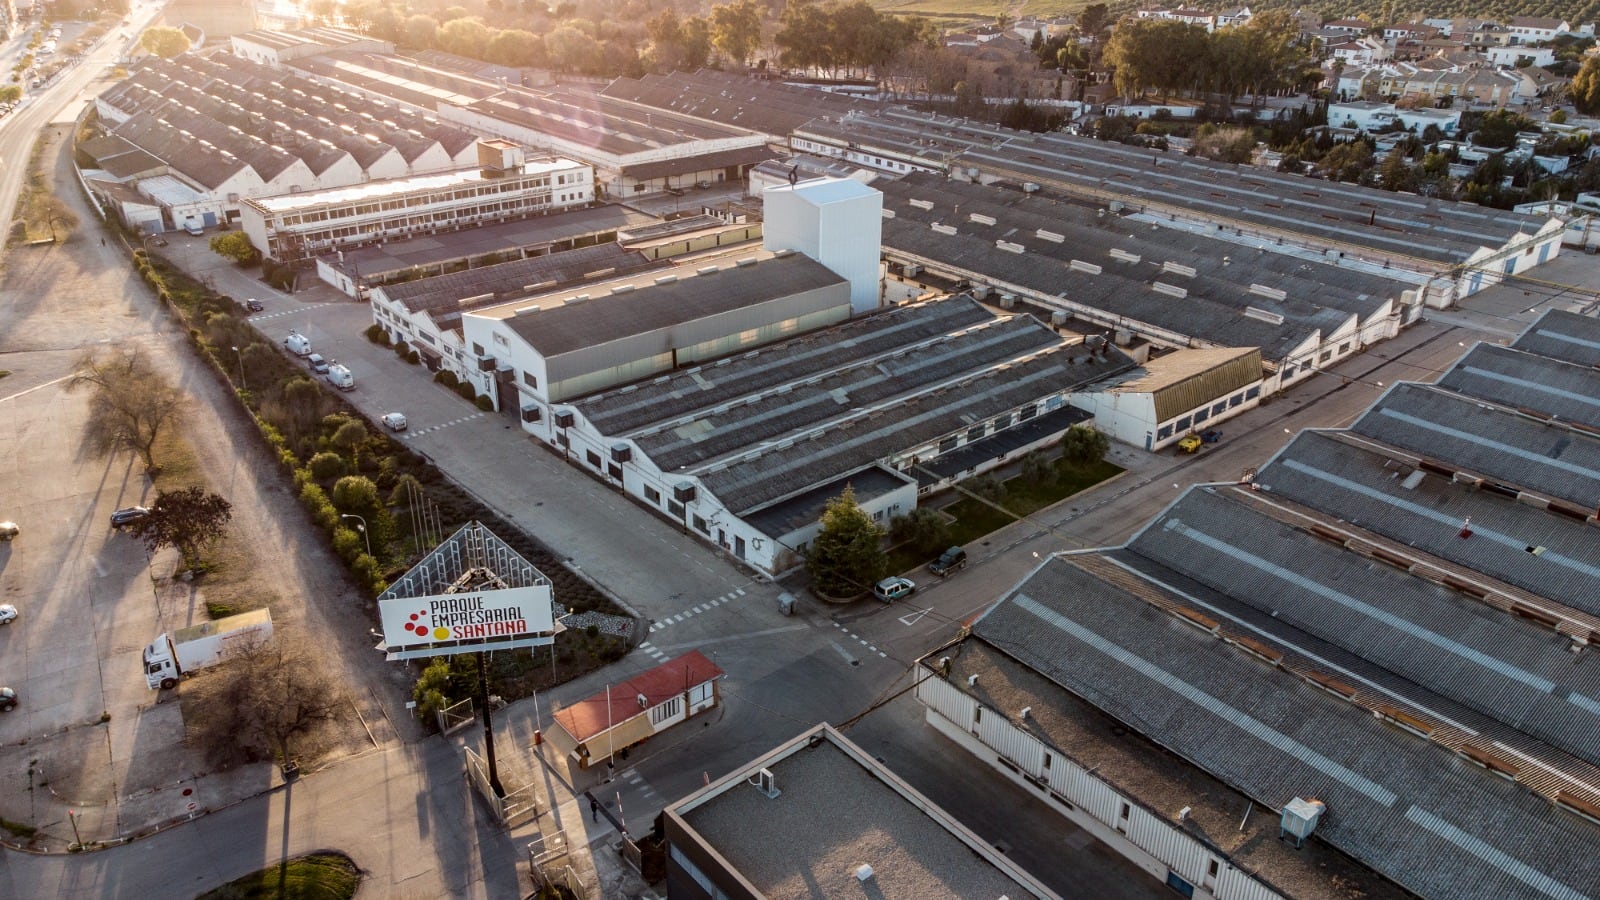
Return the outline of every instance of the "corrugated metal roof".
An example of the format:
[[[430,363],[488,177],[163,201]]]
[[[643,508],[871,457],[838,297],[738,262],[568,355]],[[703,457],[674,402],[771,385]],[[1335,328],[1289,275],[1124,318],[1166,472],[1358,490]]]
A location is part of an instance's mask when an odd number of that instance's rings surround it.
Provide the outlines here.
[[[1547,311],[1510,345],[1514,348],[1583,366],[1600,366],[1600,319],[1568,311],[1552,309]]]
[[[1487,344],[1477,344],[1436,382],[1442,386],[1469,396],[1515,408],[1600,428],[1600,368],[1578,365],[1528,352]]]
[[[1557,811],[1542,799],[1451,756],[1448,752],[1381,723],[1374,716],[1156,609],[1060,558],[1043,566],[974,624],[972,633],[1274,810],[1295,796],[1320,798],[1329,806],[1315,834],[1421,895],[1457,898],[1551,897],[1576,899],[1600,891],[1600,858],[1589,850],[1596,836],[1593,826]]]
[[[1104,387],[1108,393],[1153,393],[1156,421],[1167,421],[1183,413],[1261,381],[1263,372],[1259,347],[1240,348],[1184,349],[1152,357],[1139,370]]]

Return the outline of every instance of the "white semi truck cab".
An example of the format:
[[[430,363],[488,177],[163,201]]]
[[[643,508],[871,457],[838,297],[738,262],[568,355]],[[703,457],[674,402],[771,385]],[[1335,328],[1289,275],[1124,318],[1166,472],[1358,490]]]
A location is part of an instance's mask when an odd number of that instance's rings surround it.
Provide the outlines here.
[[[261,609],[185,627],[157,637],[143,652],[144,671],[149,689],[169,689],[176,686],[180,678],[194,671],[221,661],[242,647],[269,640],[273,631],[269,610]]]

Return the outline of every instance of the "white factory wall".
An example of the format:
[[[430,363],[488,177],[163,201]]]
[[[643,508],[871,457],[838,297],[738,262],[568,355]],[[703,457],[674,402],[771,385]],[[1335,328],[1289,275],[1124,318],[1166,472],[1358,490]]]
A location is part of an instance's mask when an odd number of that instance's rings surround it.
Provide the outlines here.
[[[765,224],[763,242],[768,251],[793,250],[805,254],[849,281],[852,314],[862,314],[880,307],[880,255],[883,205],[881,192],[851,179],[827,178],[767,189],[763,194]]]

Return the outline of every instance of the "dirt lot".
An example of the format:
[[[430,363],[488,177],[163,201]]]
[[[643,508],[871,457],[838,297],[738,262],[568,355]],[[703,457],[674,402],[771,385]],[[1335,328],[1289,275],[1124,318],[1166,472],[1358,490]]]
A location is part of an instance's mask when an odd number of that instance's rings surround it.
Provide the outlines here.
[[[277,628],[306,635],[347,686],[353,704],[335,732],[319,742],[329,758],[419,734],[404,709],[411,677],[372,650],[370,602],[350,586],[341,566],[314,532],[250,423],[131,272],[116,238],[102,242],[93,213],[71,187],[61,193],[85,225],[63,244],[10,251],[0,278],[0,367],[14,373],[0,382],[0,492],[7,499],[3,517],[21,521],[25,534],[0,557],[0,593],[23,608],[23,617],[0,636],[0,683],[18,685],[24,705],[0,721],[0,818],[61,832],[61,809],[68,801],[81,807],[80,825],[103,839],[131,832],[188,808],[163,801],[141,804],[136,798],[187,783],[207,807],[270,783],[269,773],[233,773],[195,791],[206,770],[198,754],[183,744],[182,705],[144,688],[137,654],[160,631],[207,618],[206,602],[271,608]],[[84,350],[112,344],[145,348],[192,401],[180,431],[193,456],[152,484],[132,458],[91,458],[78,449],[87,407],[81,395],[65,393],[64,382]],[[134,540],[108,532],[103,516],[115,507],[152,500],[154,489],[201,481],[233,502],[232,539],[218,551],[218,572],[191,584],[171,579],[176,557],[148,559]],[[56,184],[71,185],[70,169],[58,142],[51,143]],[[206,692],[204,675],[175,691],[189,703]]]

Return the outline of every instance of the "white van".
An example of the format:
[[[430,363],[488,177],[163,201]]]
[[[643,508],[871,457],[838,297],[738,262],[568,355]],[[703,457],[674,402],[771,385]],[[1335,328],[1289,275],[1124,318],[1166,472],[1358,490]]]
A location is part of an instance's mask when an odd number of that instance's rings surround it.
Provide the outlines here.
[[[326,378],[332,385],[342,391],[354,390],[355,384],[352,373],[347,367],[334,361],[328,368]]]
[[[284,340],[284,345],[287,350],[298,357],[304,358],[309,357],[312,353],[311,343],[308,338],[292,330]]]
[[[184,230],[192,236],[201,236],[204,232],[203,226],[199,220],[193,219],[189,219],[185,221]]]

